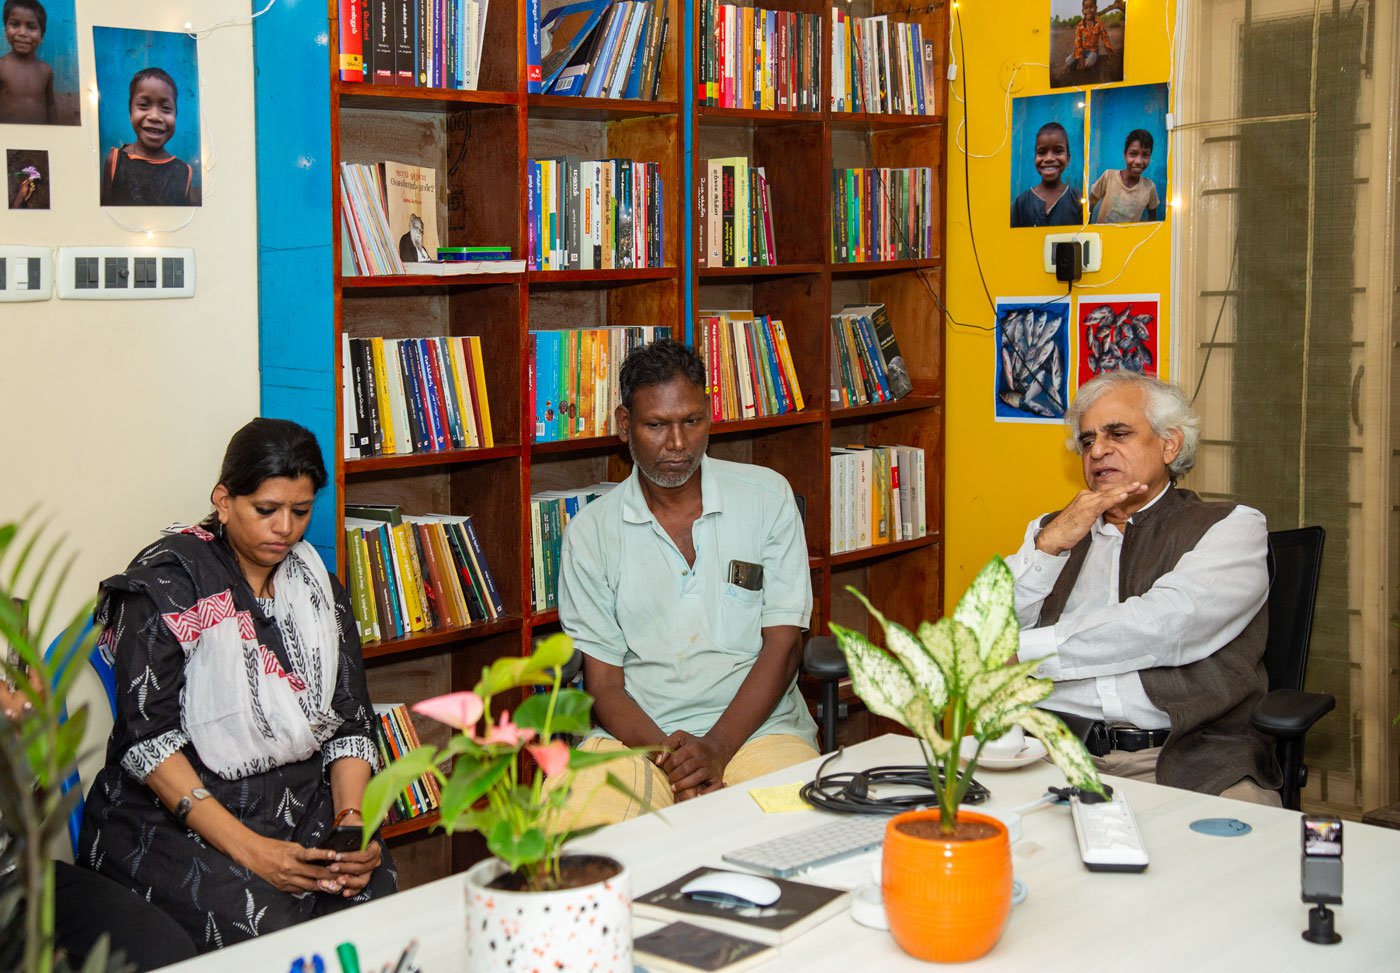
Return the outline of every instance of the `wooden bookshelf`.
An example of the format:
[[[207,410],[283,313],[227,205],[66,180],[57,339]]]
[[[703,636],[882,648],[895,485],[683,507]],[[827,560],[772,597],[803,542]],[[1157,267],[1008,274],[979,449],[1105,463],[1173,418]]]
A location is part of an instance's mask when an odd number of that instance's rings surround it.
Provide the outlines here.
[[[471,515],[507,611],[493,622],[415,633],[365,646],[371,696],[378,702],[408,702],[471,686],[491,659],[527,652],[534,636],[558,629],[558,612],[530,610],[529,495],[626,477],[631,464],[616,435],[535,444],[528,382],[529,330],[634,325],[663,326],[685,339],[698,307],[748,307],[783,319],[807,408],[799,413],[714,425],[710,454],[774,467],[804,496],[817,633],[832,620],[865,628],[864,614],[842,588],[848,582],[877,596],[892,617],[912,621],[936,616],[941,606],[943,363],[941,257],[893,264],[833,264],[830,253],[829,172],[834,165],[930,165],[942,187],[943,114],[913,118],[827,112],[791,113],[697,107],[693,77],[698,0],[663,0],[671,20],[657,101],[590,99],[527,93],[524,65],[525,0],[491,2],[479,91],[453,91],[341,83],[327,57],[338,49],[336,1],[276,7],[254,24],[259,104],[284,103],[287,83],[307,93],[291,113],[263,110],[258,115],[263,413],[297,419],[317,432],[334,472],[308,536],[344,576],[343,510],[346,503],[397,503],[407,512]],[[339,163],[396,161],[435,168],[439,179],[438,231],[443,245],[507,244],[522,256],[528,240],[526,159],[567,155],[657,162],[667,191],[662,268],[526,272],[496,275],[361,277],[340,263]],[[340,384],[341,337],[416,337],[480,335],[495,439],[492,447],[344,460]],[[926,450],[928,538],[829,555],[829,447],[855,441],[922,446]],[[724,155],[746,155],[769,170],[779,266],[700,269],[693,249],[694,165]],[[914,394],[895,402],[844,410],[829,405],[829,314],[843,303],[886,303],[915,382]],[[395,826],[389,834],[405,886],[460,870],[485,852],[477,839],[431,831],[428,816]],[[830,79],[830,16],[823,0],[769,4],[822,16],[822,78]],[[944,65],[946,12],[937,4],[901,16],[923,22]],[[424,742],[444,743],[445,729],[428,721],[415,721]],[[873,14],[895,6],[856,2]],[[942,247],[941,215],[933,232]]]

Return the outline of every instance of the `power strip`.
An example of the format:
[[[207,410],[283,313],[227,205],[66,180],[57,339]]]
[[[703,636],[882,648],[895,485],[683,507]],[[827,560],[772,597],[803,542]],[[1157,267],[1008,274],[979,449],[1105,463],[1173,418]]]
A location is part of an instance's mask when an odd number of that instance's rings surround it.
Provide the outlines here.
[[[0,302],[27,302],[49,300],[52,294],[53,256],[51,249],[41,247],[21,246],[0,246]]]
[[[192,298],[195,290],[195,252],[188,248],[134,247],[65,247],[59,249],[57,262],[58,296],[63,299],[82,300],[140,300]]]

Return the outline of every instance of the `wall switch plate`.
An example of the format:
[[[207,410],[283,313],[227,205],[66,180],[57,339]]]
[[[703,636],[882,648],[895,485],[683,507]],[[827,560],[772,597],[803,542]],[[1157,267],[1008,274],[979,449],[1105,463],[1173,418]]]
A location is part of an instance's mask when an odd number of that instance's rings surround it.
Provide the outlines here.
[[[1091,232],[1048,234],[1044,239],[1044,269],[1046,273],[1056,274],[1054,247],[1055,243],[1074,243],[1079,245],[1081,250],[1081,267],[1084,274],[1100,271],[1102,264],[1102,248],[1099,234]]]
[[[0,302],[23,302],[48,300],[52,296],[54,263],[52,250],[43,247],[15,246],[0,246]]]
[[[195,285],[195,258],[193,249],[150,247],[65,247],[58,250],[58,295],[63,299],[102,300],[141,300],[187,298],[193,297]]]

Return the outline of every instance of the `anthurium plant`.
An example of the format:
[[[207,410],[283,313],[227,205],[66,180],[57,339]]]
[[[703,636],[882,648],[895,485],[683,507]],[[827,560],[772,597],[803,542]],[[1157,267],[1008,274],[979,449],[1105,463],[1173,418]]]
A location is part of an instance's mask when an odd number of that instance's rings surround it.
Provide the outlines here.
[[[475,689],[423,700],[410,709],[458,730],[445,747],[418,746],[369,780],[362,806],[366,842],[381,823],[398,793],[427,772],[441,783],[440,826],[447,831],[476,831],[484,836],[489,850],[522,878],[528,890],[548,890],[560,885],[559,861],[563,846],[571,834],[564,816],[576,774],[581,770],[650,750],[643,748],[596,754],[573,749],[564,737],[585,734],[591,727],[592,696],[579,689],[561,685],[561,670],[574,651],[571,638],[560,633],[539,642],[530,656],[500,658],[484,669]],[[494,711],[492,702],[504,692],[546,686],[546,690],[529,693],[512,715],[508,710]],[[624,783],[609,773],[604,784],[630,794]],[[523,774],[522,750],[530,756],[534,769]]]
[[[881,649],[860,633],[834,624],[830,627],[848,663],[853,688],[871,712],[902,724],[919,739],[939,805],[941,830],[948,835],[955,830],[957,809],[971,781],[984,745],[1018,726],[1044,743],[1050,758],[1074,786],[1102,793],[1097,772],[1085,747],[1057,717],[1035,706],[1053,692],[1053,681],[1030,676],[1041,660],[1018,662],[1019,626],[1014,604],[1014,578],[1001,557],[996,557],[981,571],[959,601],[953,616],[919,624],[915,633],[883,616],[858,590],[848,587],[880,624],[886,645]],[[964,769],[959,770],[961,742],[968,735],[976,740],[976,750]]]

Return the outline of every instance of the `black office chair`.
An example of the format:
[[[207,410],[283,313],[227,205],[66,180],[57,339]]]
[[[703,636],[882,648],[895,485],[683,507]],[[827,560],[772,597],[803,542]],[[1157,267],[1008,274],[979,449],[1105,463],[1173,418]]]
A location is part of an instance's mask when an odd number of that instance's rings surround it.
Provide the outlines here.
[[[836,733],[839,720],[847,715],[847,705],[839,701],[839,682],[848,675],[847,663],[833,636],[812,636],[805,644],[801,668],[802,672],[821,682],[821,695],[818,706],[817,717],[820,730],[821,747],[823,754],[837,750]]]
[[[1269,691],[1252,712],[1251,722],[1255,728],[1275,738],[1277,758],[1284,774],[1279,796],[1285,809],[1298,810],[1300,794],[1307,781],[1307,769],[1303,762],[1304,737],[1310,728],[1337,705],[1333,694],[1306,692],[1303,688],[1316,595],[1321,568],[1325,531],[1319,526],[1269,532],[1270,591],[1267,604],[1269,628],[1264,661],[1268,673]]]

